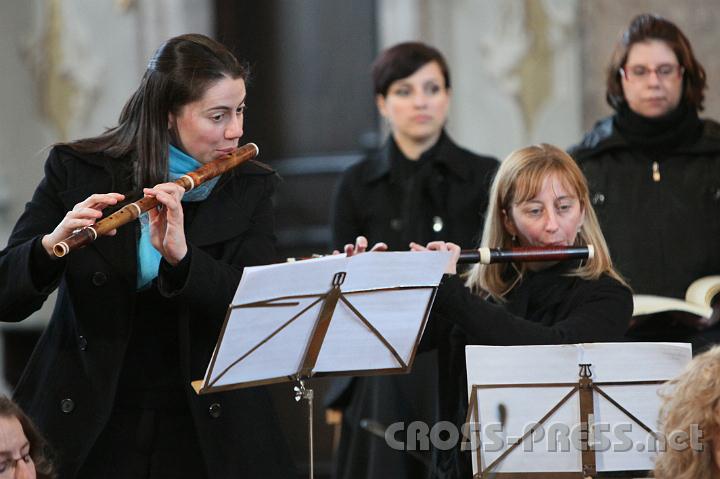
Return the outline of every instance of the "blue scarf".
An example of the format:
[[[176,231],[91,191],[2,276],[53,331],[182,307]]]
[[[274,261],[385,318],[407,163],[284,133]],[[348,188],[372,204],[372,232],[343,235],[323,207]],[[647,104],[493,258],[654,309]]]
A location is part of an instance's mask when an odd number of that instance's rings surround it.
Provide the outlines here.
[[[162,257],[159,251],[152,246],[150,236],[149,214],[145,212],[139,218],[141,228],[137,246],[137,258],[138,262],[137,275],[137,289],[141,290],[147,287],[158,274],[159,266]],[[170,145],[169,154],[169,180],[174,181],[186,174],[199,168],[202,164],[173,145]],[[216,177],[183,194],[182,202],[193,202],[206,200],[220,177]]]

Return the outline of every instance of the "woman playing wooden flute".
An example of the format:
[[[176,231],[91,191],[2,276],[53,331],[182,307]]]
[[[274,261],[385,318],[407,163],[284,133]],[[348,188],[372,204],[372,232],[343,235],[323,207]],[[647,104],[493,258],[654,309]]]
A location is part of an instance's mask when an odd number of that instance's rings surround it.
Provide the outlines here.
[[[460,426],[464,423],[467,406],[467,392],[464,351],[465,345],[525,345],[612,341],[621,339],[628,325],[633,308],[631,293],[618,273],[614,270],[594,212],[589,201],[587,183],[574,161],[560,149],[549,145],[537,145],[514,151],[502,162],[491,188],[490,201],[483,233],[482,246],[551,246],[594,245],[594,256],[586,261],[479,264],[474,266],[465,282],[456,273],[456,261],[460,253],[459,245],[443,242],[430,242],[426,249],[452,251],[454,260],[449,266],[437,293],[430,322],[422,343],[422,348],[437,348],[440,366],[441,418]],[[459,446],[452,449],[434,453],[434,470],[438,477],[472,477],[470,456],[460,451]],[[423,246],[413,244],[413,250],[426,250]]]
[[[275,260],[273,216],[270,200],[276,177],[264,168],[247,163],[188,192],[169,182],[235,149],[242,135],[248,70],[222,45],[202,35],[183,35],[164,42],[152,58],[140,84],[123,109],[117,126],[98,136],[52,147],[45,169],[45,176],[15,227],[6,249],[0,252],[0,318],[4,321],[20,321],[39,308],[53,290],[58,289],[58,300],[51,319],[15,391],[15,399],[36,422],[58,453],[57,461],[62,478],[292,477],[294,471],[268,395],[262,388],[197,397],[189,386],[191,379],[203,376],[226,312],[245,266],[267,263]],[[107,210],[132,200],[129,190],[155,197],[161,206],[134,222],[61,259],[54,256],[51,247],[77,229],[95,223]]]

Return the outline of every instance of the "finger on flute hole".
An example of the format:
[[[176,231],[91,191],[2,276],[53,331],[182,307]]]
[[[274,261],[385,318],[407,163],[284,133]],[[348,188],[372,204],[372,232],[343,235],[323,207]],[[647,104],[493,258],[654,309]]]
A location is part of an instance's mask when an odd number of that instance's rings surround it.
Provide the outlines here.
[[[371,250],[373,252],[383,251],[387,251],[388,249],[388,245],[382,242],[379,242],[374,245]]]
[[[409,246],[412,252],[413,251],[423,251],[427,249],[427,248],[419,244],[414,242],[410,242]]]

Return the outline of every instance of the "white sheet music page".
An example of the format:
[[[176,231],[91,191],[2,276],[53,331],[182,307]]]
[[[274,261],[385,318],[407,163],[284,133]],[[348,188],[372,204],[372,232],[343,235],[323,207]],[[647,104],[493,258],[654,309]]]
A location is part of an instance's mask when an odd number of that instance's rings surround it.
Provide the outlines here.
[[[691,358],[691,345],[680,343],[589,343],[572,345],[522,346],[466,346],[466,363],[468,374],[468,398],[474,385],[485,386],[506,385],[502,387],[484,387],[477,390],[482,468],[486,468],[531,428],[536,430],[492,469],[496,472],[572,472],[581,470],[579,394],[575,393],[539,427],[538,422],[572,391],[573,386],[550,386],[550,384],[577,384],[580,370],[579,364],[589,363],[593,381],[597,383],[612,382],[666,381],[679,375]],[[591,436],[596,452],[596,464],[598,472],[651,470],[659,445],[643,427],[604,397],[594,392],[594,417],[591,423]],[[610,385],[597,384],[607,395],[653,431],[657,431],[657,420],[660,402],[657,393],[660,385],[624,384]],[[473,452],[473,469],[478,472],[477,455]],[[473,451],[479,446],[471,435]]]
[[[434,289],[439,283],[450,257],[449,252],[376,252],[349,257],[338,255],[296,262],[246,268],[234,297],[232,307],[204,380],[204,385],[216,387],[291,377],[298,373],[325,296],[330,290],[337,273],[345,273],[340,286],[341,297],[336,306],[314,369],[315,373],[351,373],[380,369],[401,369],[402,365],[372,330],[373,327],[390,345],[406,365],[410,362],[430,310]]]

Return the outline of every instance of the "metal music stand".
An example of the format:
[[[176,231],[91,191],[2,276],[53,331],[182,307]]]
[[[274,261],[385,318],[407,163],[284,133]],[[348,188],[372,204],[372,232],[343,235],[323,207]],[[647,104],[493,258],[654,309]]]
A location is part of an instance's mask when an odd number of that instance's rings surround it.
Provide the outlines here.
[[[616,478],[651,477],[652,463],[644,442],[632,442],[624,458],[621,454],[610,457],[607,449],[595,447],[599,444],[596,425],[607,420],[608,432],[621,416],[627,424],[637,426],[641,431],[640,437],[636,431],[633,441],[645,435],[651,441],[661,440],[654,429],[659,405],[656,395],[657,387],[680,372],[691,356],[689,346],[666,343],[619,343],[597,344],[513,347],[535,368],[559,364],[557,358],[569,359],[568,347],[578,348],[578,358],[590,359],[598,364],[587,362],[575,362],[575,381],[558,382],[554,380],[531,382],[522,381],[469,383],[469,405],[466,420],[472,427],[474,477],[484,479],[493,478],[534,479],[561,478],[574,479],[611,477]],[[487,400],[492,394],[506,396],[514,393],[519,399],[515,407],[507,407],[510,413],[525,414],[520,402],[541,401],[553,396],[557,398],[539,407],[533,407],[535,416],[527,418],[526,426],[517,434],[506,438],[506,443],[493,451],[500,453],[488,458],[483,453],[483,440],[491,437],[482,433],[481,395]],[[578,430],[579,448],[562,451],[566,456],[561,457],[559,451],[527,451],[528,444],[537,432],[552,431],[555,426],[549,426],[550,418],[569,422],[567,430]],[[608,360],[603,356],[617,354],[621,348],[625,348],[625,365],[656,361],[661,357],[662,366],[651,374],[647,371],[639,373],[647,380],[613,370],[619,363]],[[534,357],[533,353],[544,348],[565,348],[558,357],[543,364],[548,355]],[[478,357],[468,358],[468,368],[471,361],[475,362],[474,369],[488,368],[488,363],[477,363]],[[516,463],[503,470],[503,464],[514,452]],[[549,470],[546,466],[555,459],[560,470]],[[519,459],[518,454],[534,454],[535,458]],[[599,373],[604,380],[593,380],[593,370]],[[489,421],[491,407],[485,410],[485,423]],[[543,467],[533,466],[533,461],[545,463]],[[576,469],[567,466],[575,461],[577,465]],[[568,361],[562,368],[573,367]],[[559,375],[551,373],[550,377],[557,379]],[[590,354],[583,353],[586,348],[591,350]],[[544,397],[538,393],[542,389],[545,393]],[[467,350],[482,348],[473,346]],[[641,350],[632,352],[637,346]],[[628,358],[635,359],[627,364]],[[469,371],[469,378],[475,374]]]
[[[340,255],[292,263],[246,268],[228,313],[204,379],[191,383],[197,393],[202,394],[281,382],[295,382],[295,400],[307,400],[310,477],[314,476],[313,443],[313,390],[306,386],[306,381],[314,377],[342,375],[373,375],[409,372],[430,311],[436,290],[450,256],[445,252],[364,253],[350,258]]]

